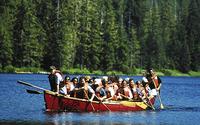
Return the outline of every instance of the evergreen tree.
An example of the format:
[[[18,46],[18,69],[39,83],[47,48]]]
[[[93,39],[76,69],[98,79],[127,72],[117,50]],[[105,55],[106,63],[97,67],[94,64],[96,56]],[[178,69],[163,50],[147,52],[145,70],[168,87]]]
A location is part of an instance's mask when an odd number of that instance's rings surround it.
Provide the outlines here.
[[[13,53],[12,46],[12,41],[11,43],[12,39],[12,33],[10,32],[12,28],[12,19],[13,19],[12,15],[9,14],[14,12],[13,11],[11,8],[12,4],[11,5],[10,1],[4,1],[4,0],[0,2],[0,54],[1,52],[0,57],[0,69],[10,65],[12,65],[12,61],[13,57],[12,58]]]
[[[89,22],[88,26],[89,30],[88,34],[90,39],[88,44],[90,45],[89,48],[87,64],[87,68],[91,69],[92,70],[97,70],[100,66],[100,57],[102,41],[103,41],[101,37],[101,19],[101,9],[99,5],[100,3],[101,5],[101,1],[95,0],[90,0],[88,6],[88,13],[90,16],[88,18],[88,22]]]
[[[173,12],[172,5],[171,7],[170,1],[161,1],[159,6],[160,10],[160,25],[162,26],[161,33],[161,40],[159,44],[159,56],[158,58],[160,62],[159,63],[160,67],[165,68],[169,67],[168,66],[167,60],[167,56],[166,52],[167,54],[166,48],[167,44],[171,41],[170,37],[172,28],[174,24],[173,20],[174,16],[172,12]]]
[[[119,60],[115,60],[115,49],[117,48],[118,44],[118,39],[117,32],[118,34],[117,28],[114,11],[113,10],[112,2],[111,1],[103,0],[100,6],[101,6],[101,29],[103,42],[102,45],[102,51],[101,56],[102,54],[101,61],[101,69],[104,71],[114,70],[114,63]]]
[[[159,57],[159,43],[161,42],[160,31],[161,33],[160,24],[160,15],[158,13],[158,8],[156,0],[152,0],[152,3],[150,8],[145,17],[144,25],[143,30],[143,34],[144,36],[142,42],[143,40],[142,47],[142,52],[144,55],[142,56],[146,57],[143,59],[144,65],[147,67],[145,68],[154,67],[158,68],[160,67],[159,64],[160,61],[158,57]]]
[[[61,29],[63,37],[62,39],[63,43],[63,64],[62,68],[69,68],[73,67],[73,65],[75,61],[75,54],[77,50],[76,47],[79,42],[80,44],[77,33],[78,27],[79,21],[78,23],[79,9],[79,0],[74,0],[72,1],[66,1],[62,2],[61,7],[61,12],[60,17],[62,21],[62,25]]]
[[[128,72],[129,69],[128,64],[128,47],[130,46],[127,46],[128,44],[127,34],[126,33],[124,27],[125,26],[124,21],[124,16],[125,6],[124,2],[126,2],[123,0],[121,0],[117,2],[115,1],[113,1],[113,7],[114,9],[116,22],[117,26],[116,25],[117,30],[117,34],[118,34],[116,38],[117,45],[114,51],[115,51],[115,61],[114,68],[119,71],[121,71],[125,73]]]
[[[189,49],[191,56],[191,69],[194,70],[199,71],[200,69],[200,61],[199,63],[200,55],[200,41],[199,43],[200,37],[200,14],[199,16],[200,10],[200,2],[197,0],[191,0],[189,6],[188,11],[189,9],[189,15],[187,17],[187,23],[186,27],[187,33],[187,44],[189,45]]]
[[[23,43],[23,37],[22,37],[24,33],[23,28],[24,28],[23,23],[25,16],[25,6],[23,0],[22,3],[18,4],[17,7],[17,8],[15,16],[16,19],[14,20],[13,33],[12,32],[13,36],[13,53],[14,51],[13,60],[13,65],[17,67],[21,67],[25,66],[23,64],[23,50],[24,52]]]
[[[88,29],[89,31],[88,24],[88,0],[82,0],[79,5],[79,14],[78,21],[80,24],[78,26],[77,33],[79,41],[80,41],[78,45],[77,46],[76,56],[75,60],[77,66],[78,64],[81,69],[85,67],[86,67],[87,61],[88,57],[87,59],[87,54],[89,50],[89,46],[88,41],[89,43]]]
[[[126,0],[128,1],[125,1],[126,6],[124,14],[125,15],[124,18],[125,25],[124,30],[125,28],[127,33],[128,47],[128,57],[129,65],[129,70],[133,70],[136,67],[140,67],[141,65],[140,45],[140,43],[138,39],[140,32],[141,26],[142,11],[143,11],[141,7],[143,1],[131,0],[132,1]]]
[[[43,30],[39,24],[35,15],[35,4],[30,2],[24,1],[23,0],[20,6],[19,4],[19,10],[17,14],[17,15],[22,14],[19,18],[18,16],[14,29],[14,44],[17,45],[13,47],[15,47],[15,56],[13,57],[18,58],[18,56],[21,60],[16,59],[18,62],[19,60],[19,64],[18,65],[15,61],[16,66],[21,67],[23,66],[28,67],[40,67],[41,65],[43,54],[43,45],[44,37]],[[16,30],[19,29],[19,31]]]
[[[43,26],[46,32],[47,38],[47,42],[45,45],[45,50],[43,63],[43,67],[47,68],[45,69],[49,68],[50,65],[54,65],[59,68],[61,68],[63,65],[63,57],[64,59],[63,52],[63,48],[64,48],[62,39],[63,39],[62,31],[61,30],[62,24],[60,16],[60,5],[62,4],[60,0],[52,1],[53,0],[49,0],[42,3],[41,8],[41,10],[46,13],[44,13],[46,18],[44,19],[42,18],[40,19],[44,21],[44,25]]]
[[[190,65],[191,61],[188,45],[186,41],[187,36],[186,31],[186,26],[185,28],[186,22],[187,12],[188,12],[186,4],[183,2],[187,2],[185,1],[180,0],[179,3],[179,8],[177,9],[178,13],[177,26],[177,33],[176,31],[177,38],[176,43],[178,43],[177,45],[177,49],[175,50],[178,54],[173,56],[177,56],[174,58],[178,58],[176,60],[176,69],[177,69],[185,73],[189,71],[190,69]]]

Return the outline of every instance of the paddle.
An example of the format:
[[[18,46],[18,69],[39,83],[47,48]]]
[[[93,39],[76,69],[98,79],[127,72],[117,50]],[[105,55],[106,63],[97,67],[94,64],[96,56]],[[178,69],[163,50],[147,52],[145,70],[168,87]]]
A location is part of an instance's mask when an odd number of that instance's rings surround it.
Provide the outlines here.
[[[102,101],[98,101],[101,103],[106,107],[108,111],[112,111],[107,107],[109,106],[105,105]],[[98,96],[95,95],[96,98],[99,99]]]
[[[88,95],[85,90],[83,90],[85,94],[86,97],[90,103],[92,107],[93,111],[95,111],[95,109],[92,103],[92,101],[90,101]]]
[[[163,109],[164,109],[164,105],[162,103],[161,98],[159,92],[157,92],[158,97],[160,102],[160,108]],[[153,79],[152,80],[153,81],[155,88],[156,86],[156,85]]]
[[[29,89],[25,90],[28,92],[26,93],[35,94],[43,94],[43,92],[41,92],[34,90],[27,90]]]
[[[27,82],[22,81],[18,80],[20,81],[16,81],[20,84],[21,84],[35,88],[45,91],[48,90],[43,88],[42,88]]]

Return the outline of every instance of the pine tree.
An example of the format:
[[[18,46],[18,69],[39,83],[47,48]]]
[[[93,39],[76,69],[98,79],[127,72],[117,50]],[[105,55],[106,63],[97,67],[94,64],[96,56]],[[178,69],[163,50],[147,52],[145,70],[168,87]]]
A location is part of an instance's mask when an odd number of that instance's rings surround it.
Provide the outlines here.
[[[43,63],[43,67],[47,69],[50,65],[54,65],[58,68],[61,68],[64,64],[63,65],[63,60],[64,56],[63,49],[64,48],[62,38],[63,40],[63,36],[61,28],[62,26],[62,22],[60,16],[60,5],[62,4],[60,0],[54,1],[48,0],[41,4],[41,11],[43,11],[45,15],[43,16],[47,17],[44,19],[42,18],[39,20],[44,21],[43,26],[46,32],[47,38],[47,42],[45,45],[45,50]]]
[[[186,26],[185,28],[186,22],[186,18],[188,13],[186,12],[188,12],[187,8],[187,4],[183,3],[187,1],[185,1],[180,0],[182,1],[179,1],[179,8],[177,9],[178,13],[177,25],[177,29],[176,33],[177,37],[176,43],[178,43],[177,45],[177,49],[175,50],[177,53],[177,55],[174,55],[176,59],[176,68],[181,71],[185,73],[187,73],[190,69],[191,59],[189,51],[188,45],[186,41],[187,36],[186,31]]]
[[[62,21],[62,25],[61,29],[63,37],[62,39],[63,45],[63,63],[62,68],[65,69],[70,68],[74,66],[75,58],[75,54],[77,51],[76,47],[78,43],[80,43],[79,39],[78,38],[78,34],[77,32],[79,24],[78,20],[79,12],[79,8],[78,8],[80,3],[79,0],[74,0],[72,1],[65,1],[61,3],[61,7],[60,10],[61,12],[60,17]]]
[[[89,22],[88,26],[89,30],[88,34],[90,39],[89,40],[89,44],[90,44],[89,48],[88,57],[88,61],[87,68],[88,68],[92,70],[97,70],[100,66],[100,56],[102,43],[103,41],[101,35],[101,9],[99,5],[100,3],[101,5],[101,1],[95,0],[90,0],[88,6],[88,13],[90,16],[88,18],[88,22]]]
[[[126,7],[124,13],[124,19],[125,25],[124,29],[125,29],[127,33],[128,47],[128,52],[129,70],[134,70],[135,67],[140,67],[141,65],[141,60],[140,47],[140,43],[138,39],[140,33],[141,27],[141,21],[143,8],[141,6],[143,1],[131,0],[132,1],[127,0],[126,2],[125,0]]]
[[[14,51],[13,60],[13,65],[17,67],[23,67],[23,53],[24,49],[23,46],[23,37],[22,37],[24,33],[23,28],[24,28],[23,23],[25,16],[25,6],[23,1],[22,3],[18,4],[17,7],[16,14],[14,15],[16,19],[14,21],[13,31],[12,35],[13,39],[13,53]]]
[[[156,1],[152,0],[152,3],[150,7],[145,16],[143,31],[142,49],[143,56],[146,58],[143,58],[144,65],[147,67],[145,68],[154,67],[155,69],[160,67],[159,64],[160,61],[158,57],[159,57],[159,43],[161,42],[160,31],[161,33],[160,24],[160,16],[158,12],[158,8],[157,3]]]
[[[101,29],[103,42],[102,47],[101,68],[103,71],[107,71],[114,70],[114,63],[119,60],[115,60],[115,49],[117,48],[118,44],[118,39],[117,32],[118,34],[117,28],[114,11],[113,10],[112,2],[111,1],[103,0],[101,5],[100,5],[102,9],[101,10]]]
[[[0,69],[3,68],[5,68],[7,66],[12,65],[12,60],[13,56],[12,58],[13,53],[12,46],[12,41],[11,43],[12,39],[12,33],[10,32],[12,28],[12,17],[13,19],[12,15],[9,14],[14,12],[13,11],[11,8],[12,5],[11,5],[10,1],[1,1],[0,4],[0,11],[1,9],[0,14],[0,54],[1,52],[0,57]]]
[[[173,11],[172,6],[170,1],[161,1],[159,6],[160,10],[160,22],[162,27],[161,32],[161,40],[159,44],[159,55],[158,59],[161,61],[159,63],[160,67],[165,68],[169,67],[168,66],[167,59],[167,54],[165,53],[167,53],[166,49],[167,44],[171,41],[171,37],[170,36],[172,31],[171,31],[174,24],[173,20],[174,18]]]
[[[43,54],[43,43],[45,36],[44,38],[43,30],[39,24],[36,17],[35,8],[35,4],[27,1],[22,1],[18,8],[16,23],[15,23],[13,36],[14,38],[14,45],[15,49],[14,54],[15,60],[14,62],[15,66],[20,67],[35,67],[39,68],[41,65]]]
[[[199,71],[200,69],[200,61],[199,63],[200,55],[200,41],[199,43],[200,37],[200,23],[199,25],[200,19],[200,14],[199,16],[200,10],[200,2],[197,0],[191,0],[189,6],[189,15],[187,17],[187,23],[186,27],[187,33],[187,44],[189,45],[189,49],[191,56],[191,69],[197,71]]]

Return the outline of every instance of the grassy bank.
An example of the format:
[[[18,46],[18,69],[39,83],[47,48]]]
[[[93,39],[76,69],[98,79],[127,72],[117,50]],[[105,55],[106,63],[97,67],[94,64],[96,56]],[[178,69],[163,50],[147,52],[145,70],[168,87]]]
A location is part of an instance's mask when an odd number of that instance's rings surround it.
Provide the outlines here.
[[[92,71],[89,70],[85,68],[81,70],[82,69],[76,68],[73,68],[69,69],[61,69],[61,71],[65,74],[83,74],[90,75],[88,74],[101,75],[124,75],[137,76],[141,76],[144,71],[145,71],[144,69],[140,69],[136,68],[133,72],[128,74],[118,71],[108,71],[104,72],[100,70]],[[39,68],[28,68],[26,67],[18,68],[10,66],[8,66],[3,69],[4,70],[0,69],[1,74],[2,73],[33,73],[46,74],[50,72]],[[168,69],[163,69],[161,70],[156,70],[157,74],[160,76],[185,76],[200,77],[200,70],[199,72],[191,71],[187,73],[181,73],[180,71]]]

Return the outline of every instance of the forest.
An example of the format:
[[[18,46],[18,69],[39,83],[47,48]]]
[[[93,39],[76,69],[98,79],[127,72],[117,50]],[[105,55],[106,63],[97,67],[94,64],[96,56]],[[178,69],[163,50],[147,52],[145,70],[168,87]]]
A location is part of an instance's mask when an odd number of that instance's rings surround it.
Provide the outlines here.
[[[0,0],[0,71],[4,71],[7,67],[15,67],[19,68],[26,67],[33,67],[47,70],[49,66],[54,65],[61,69],[68,69],[72,68],[87,69],[91,71],[97,70],[104,71],[120,71],[127,74],[132,72],[137,68],[144,68],[152,67],[159,70],[164,69],[173,69],[185,73],[192,71],[200,71],[200,0]]]

